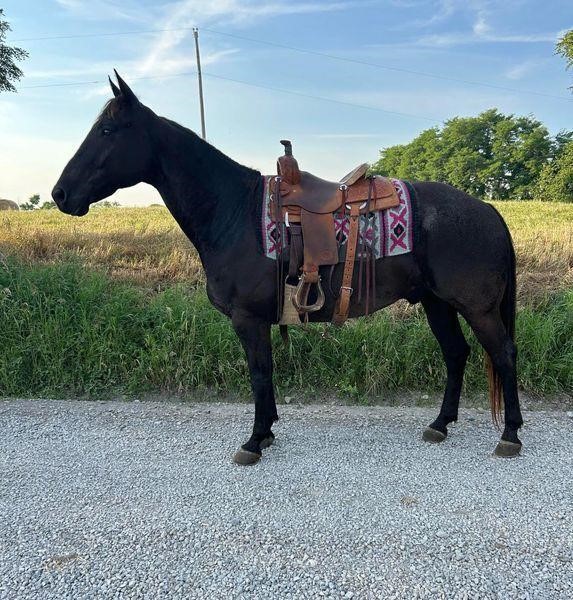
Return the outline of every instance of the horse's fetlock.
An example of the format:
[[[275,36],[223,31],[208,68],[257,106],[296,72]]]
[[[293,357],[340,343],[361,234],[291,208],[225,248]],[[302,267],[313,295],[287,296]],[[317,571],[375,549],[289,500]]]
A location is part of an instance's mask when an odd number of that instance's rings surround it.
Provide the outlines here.
[[[448,421],[447,421],[443,418],[438,417],[433,423],[431,423],[429,427],[444,434],[445,436],[448,433],[447,428]]]
[[[260,454],[261,452],[260,442],[261,442],[263,438],[258,439],[258,436],[253,435],[246,443],[242,445],[242,449],[247,450],[247,451]]]

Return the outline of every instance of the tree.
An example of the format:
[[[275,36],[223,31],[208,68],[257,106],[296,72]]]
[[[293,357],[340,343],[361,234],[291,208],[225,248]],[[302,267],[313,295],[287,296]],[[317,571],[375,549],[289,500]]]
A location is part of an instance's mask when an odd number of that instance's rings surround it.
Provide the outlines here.
[[[21,210],[29,211],[37,209],[45,210],[52,209],[57,207],[55,203],[52,199],[45,201],[40,204],[41,199],[39,194],[35,194],[30,197],[28,201],[21,204],[20,207]]]
[[[120,203],[116,201],[104,200],[100,201],[93,205],[93,208],[110,208],[119,207]]]
[[[27,202],[25,202],[20,205],[20,209],[23,210],[28,211],[33,210],[38,207],[40,200],[40,194],[36,194],[31,196]]]
[[[0,8],[0,91],[16,92],[16,89],[12,83],[18,81],[24,75],[16,63],[27,58],[28,54],[25,50],[17,47],[11,47],[5,44],[5,39],[6,35],[11,29],[7,21],[3,20],[4,14],[3,9]]]
[[[434,128],[424,131],[410,143],[386,148],[381,151],[379,160],[372,168],[373,172],[408,179],[442,181],[458,187],[475,196],[500,199],[524,199],[533,197],[535,184],[544,166],[555,154],[557,142],[550,137],[546,128],[538,121],[530,117],[517,117],[500,113],[497,109],[491,109],[475,117],[456,117],[446,122],[442,128]]]
[[[565,58],[567,62],[567,68],[573,68],[573,29],[564,34],[562,38],[558,41],[556,45],[556,52]]]
[[[537,195],[540,200],[568,202],[573,202],[573,141],[570,141],[562,146],[558,154],[553,161],[545,165],[541,173],[537,189]]]
[[[566,62],[566,68],[568,69],[573,68],[573,30],[570,30],[563,35],[563,37],[556,43],[556,52],[565,58]]]

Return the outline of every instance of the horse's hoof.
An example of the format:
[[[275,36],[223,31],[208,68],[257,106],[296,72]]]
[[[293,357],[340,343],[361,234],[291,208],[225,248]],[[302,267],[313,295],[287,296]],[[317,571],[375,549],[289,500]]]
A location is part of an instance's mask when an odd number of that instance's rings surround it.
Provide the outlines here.
[[[270,434],[269,436],[263,439],[260,443],[260,445],[261,449],[265,449],[269,447],[274,444],[275,438],[274,434]]]
[[[501,439],[497,445],[494,452],[495,456],[507,458],[515,457],[519,455],[521,451],[522,445],[518,443],[508,441]]]
[[[442,432],[438,430],[434,429],[428,426],[424,431],[422,437],[425,442],[434,443],[439,443],[444,441],[447,436]]]
[[[239,448],[233,456],[233,460],[236,464],[243,465],[252,465],[257,463],[261,459],[261,454],[249,451],[242,448]]]

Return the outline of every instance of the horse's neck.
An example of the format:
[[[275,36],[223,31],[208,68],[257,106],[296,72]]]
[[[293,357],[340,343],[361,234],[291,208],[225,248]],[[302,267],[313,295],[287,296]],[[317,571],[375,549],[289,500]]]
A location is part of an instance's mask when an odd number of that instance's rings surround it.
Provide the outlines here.
[[[190,131],[167,120],[158,119],[154,139],[157,148],[158,166],[151,183],[157,188],[169,210],[197,249],[204,263],[207,256],[228,249],[243,236],[253,234],[249,216],[254,209],[255,193],[261,178],[259,173],[238,164]]]

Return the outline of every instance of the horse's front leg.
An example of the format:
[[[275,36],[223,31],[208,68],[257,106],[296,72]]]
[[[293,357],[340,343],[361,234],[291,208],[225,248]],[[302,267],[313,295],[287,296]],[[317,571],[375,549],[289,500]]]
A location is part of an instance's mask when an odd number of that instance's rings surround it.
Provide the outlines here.
[[[274,437],[271,428],[274,421],[278,420],[272,377],[271,325],[268,321],[264,321],[243,312],[235,312],[232,317],[233,326],[246,353],[255,403],[255,420],[251,437],[234,455],[233,460],[238,464],[245,465],[257,463],[261,456],[261,451],[273,443]]]

